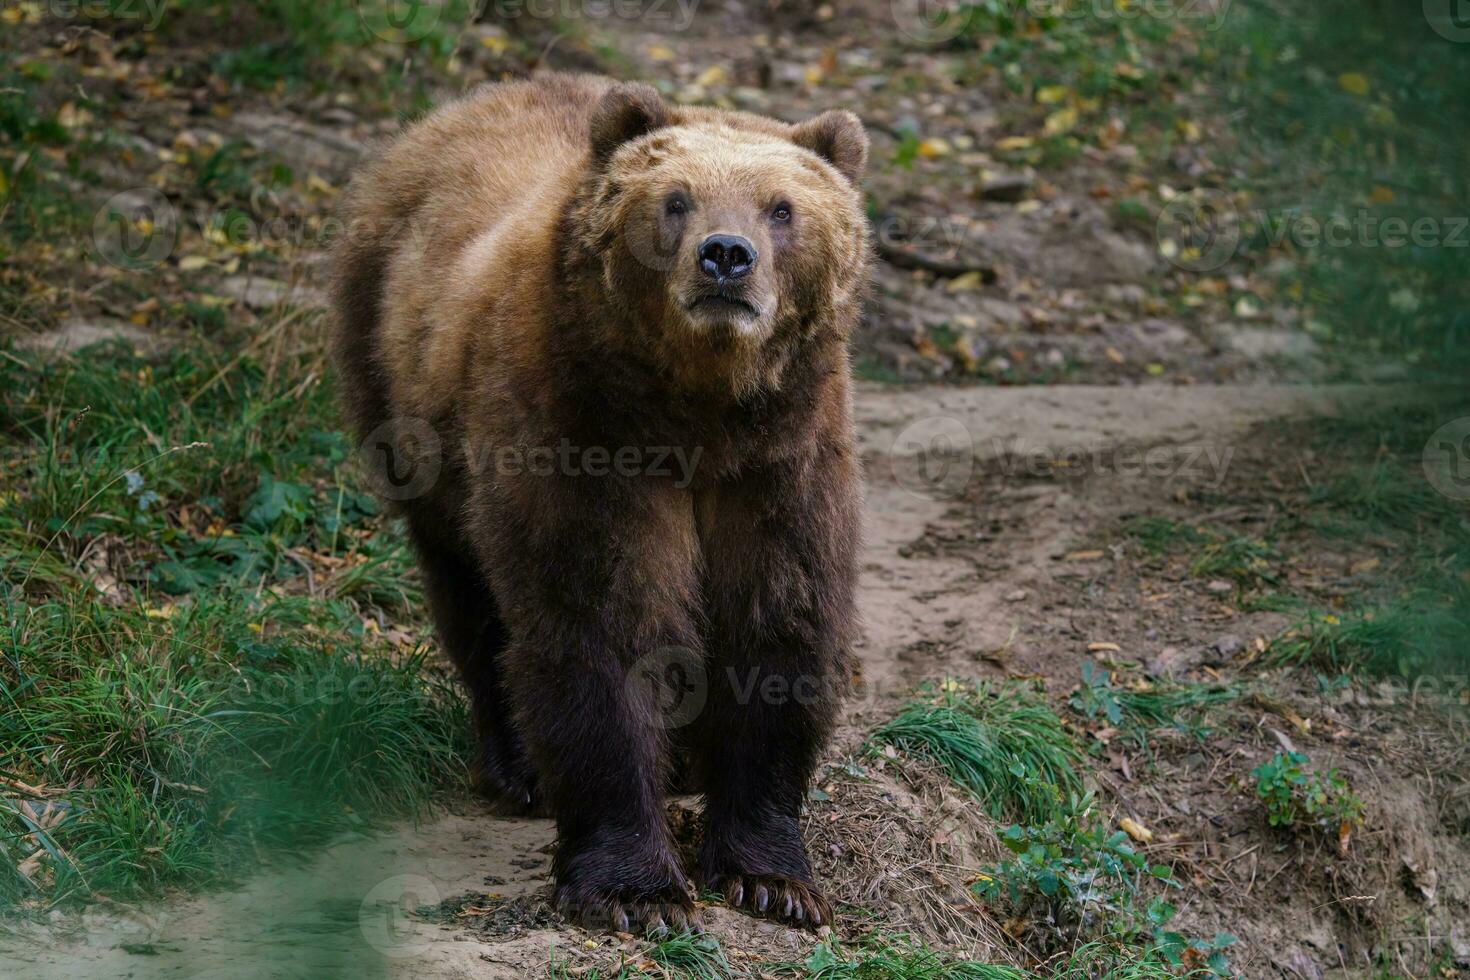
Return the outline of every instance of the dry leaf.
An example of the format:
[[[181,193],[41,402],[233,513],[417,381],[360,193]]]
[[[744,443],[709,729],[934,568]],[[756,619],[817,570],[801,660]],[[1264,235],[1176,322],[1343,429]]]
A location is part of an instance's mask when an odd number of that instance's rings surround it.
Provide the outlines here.
[[[1055,112],[1048,116],[1044,125],[1044,132],[1049,135],[1060,135],[1071,131],[1077,124],[1079,116],[1077,108],[1068,106]]]
[[[1145,826],[1125,816],[1119,823],[1119,827],[1133,839],[1138,842],[1144,844],[1151,843],[1154,834]]]

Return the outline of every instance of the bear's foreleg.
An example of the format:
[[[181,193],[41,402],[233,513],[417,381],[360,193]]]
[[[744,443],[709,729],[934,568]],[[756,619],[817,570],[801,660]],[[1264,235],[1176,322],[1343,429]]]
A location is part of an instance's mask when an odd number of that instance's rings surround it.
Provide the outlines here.
[[[831,906],[815,886],[799,825],[800,810],[815,767],[833,725],[848,678],[848,650],[854,626],[853,598],[858,521],[856,468],[847,452],[832,450],[824,457],[746,476],[738,485],[720,487],[717,526],[706,542],[710,696],[704,724],[703,754],[707,823],[698,869],[699,882],[722,892],[732,905],[798,925],[817,927],[832,921]]]
[[[688,497],[649,480],[530,475],[481,493],[472,525],[513,638],[506,654],[506,677],[519,728],[536,766],[539,787],[556,818],[558,839],[553,862],[556,905],[589,927],[653,932],[696,924],[691,890],[668,829],[663,803],[667,758],[667,735],[656,680],[670,649],[697,656],[698,637],[690,610],[696,582],[697,552]]]

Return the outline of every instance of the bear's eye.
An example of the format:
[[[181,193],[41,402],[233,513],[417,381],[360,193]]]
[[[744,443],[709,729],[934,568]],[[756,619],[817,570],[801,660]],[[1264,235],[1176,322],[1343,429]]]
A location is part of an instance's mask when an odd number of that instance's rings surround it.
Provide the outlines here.
[[[685,214],[688,206],[686,201],[680,196],[675,196],[668,200],[665,207],[666,214],[675,216]]]
[[[771,216],[773,220],[779,223],[786,223],[791,220],[792,212],[790,205],[783,202],[774,208]]]

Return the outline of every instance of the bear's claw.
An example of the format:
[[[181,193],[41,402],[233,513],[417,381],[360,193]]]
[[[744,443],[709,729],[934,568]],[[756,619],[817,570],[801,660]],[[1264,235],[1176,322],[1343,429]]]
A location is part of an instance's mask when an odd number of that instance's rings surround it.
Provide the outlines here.
[[[714,888],[722,894],[729,905],[803,928],[817,929],[832,922],[832,914],[829,902],[811,883],[783,877],[766,875],[725,875],[714,884]]]
[[[658,937],[673,933],[688,932],[698,934],[704,932],[697,912],[687,895],[672,889],[652,895],[633,898],[617,897],[601,900],[576,900],[564,896],[557,900],[557,909],[568,920],[589,930],[608,930]]]

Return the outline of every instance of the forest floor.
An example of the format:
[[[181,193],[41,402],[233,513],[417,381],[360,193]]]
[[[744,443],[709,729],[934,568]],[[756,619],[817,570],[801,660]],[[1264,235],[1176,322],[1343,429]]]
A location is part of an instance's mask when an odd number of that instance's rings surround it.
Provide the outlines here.
[[[687,20],[516,17],[387,29],[363,45],[306,13],[287,43],[255,43],[257,8],[224,25],[217,5],[181,3],[160,24],[92,22],[29,3],[0,7],[0,180],[1,568],[8,634],[0,674],[0,838],[0,959],[30,976],[819,977],[1455,977],[1470,964],[1470,795],[1463,597],[1470,583],[1465,497],[1422,463],[1432,432],[1470,411],[1402,382],[1401,365],[1338,360],[1276,254],[1210,264],[1162,218],[1181,197],[1222,186],[1229,135],[1189,79],[1198,38],[1230,5],[1202,5],[1199,19],[1141,19],[1074,47],[1062,34],[1018,75],[877,1],[839,4],[701,4]],[[548,908],[550,823],[491,816],[463,789],[464,717],[428,628],[402,537],[361,491],[321,356],[321,267],[333,202],[363,150],[439,97],[540,66],[658,80],[670,96],[798,119],[838,105],[859,111],[874,138],[869,200],[881,250],[871,311],[856,341],[857,417],[867,476],[860,683],[806,806],[807,839],[839,920],[823,937],[772,926],[702,898],[708,936],[652,942],[568,927]],[[671,817],[687,845],[696,801],[677,800]]]

